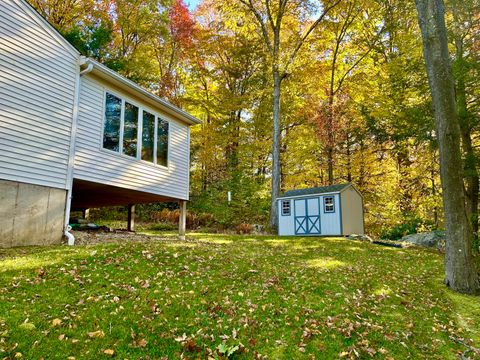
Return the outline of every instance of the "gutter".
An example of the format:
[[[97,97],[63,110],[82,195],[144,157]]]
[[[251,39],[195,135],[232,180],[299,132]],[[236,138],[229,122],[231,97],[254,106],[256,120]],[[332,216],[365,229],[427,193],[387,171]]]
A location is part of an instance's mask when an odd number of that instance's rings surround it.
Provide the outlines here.
[[[74,164],[78,120],[80,96],[80,91],[81,83],[80,78],[93,70],[93,65],[89,63],[86,69],[80,71],[80,67],[86,63],[85,59],[82,55],[78,61],[79,69],[76,76],[76,82],[74,100],[72,119],[72,124],[70,138],[70,144],[68,165],[67,178],[67,197],[64,224],[65,224],[64,233],[68,240],[68,245],[73,247],[75,240],[74,236],[70,233],[71,227],[69,224],[73,186]]]

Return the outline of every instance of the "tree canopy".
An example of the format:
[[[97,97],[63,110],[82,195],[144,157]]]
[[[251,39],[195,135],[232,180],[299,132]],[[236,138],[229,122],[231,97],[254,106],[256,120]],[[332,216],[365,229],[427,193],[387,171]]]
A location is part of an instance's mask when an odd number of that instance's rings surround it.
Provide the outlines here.
[[[334,1],[292,0],[205,0],[192,12],[182,0],[72,0],[68,1],[30,0],[31,4],[83,53],[98,60],[148,89],[196,115],[204,123],[192,129],[192,208],[211,213],[222,223],[268,223],[272,193],[272,178],[278,165],[278,188],[273,196],[290,189],[346,182],[354,182],[365,196],[367,229],[374,234],[386,234],[397,228],[435,229],[443,227],[438,147],[427,77],[423,63],[421,40],[414,2],[363,0]],[[446,22],[460,118],[466,194],[474,227],[478,221],[478,157],[480,104],[479,89],[479,0],[460,1],[450,0],[446,4]],[[274,101],[276,75],[282,80],[277,109]],[[271,146],[277,136],[279,154]],[[232,192],[232,203],[227,205],[227,191]]]

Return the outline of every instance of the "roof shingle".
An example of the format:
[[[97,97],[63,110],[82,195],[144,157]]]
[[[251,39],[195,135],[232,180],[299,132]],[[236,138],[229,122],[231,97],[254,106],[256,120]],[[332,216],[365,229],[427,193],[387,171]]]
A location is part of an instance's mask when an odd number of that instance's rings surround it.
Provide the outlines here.
[[[310,188],[302,189],[289,190],[282,194],[280,197],[287,197],[318,194],[326,193],[339,192],[341,191],[348,186],[352,184],[348,183],[345,183],[343,184],[337,184],[326,186]]]

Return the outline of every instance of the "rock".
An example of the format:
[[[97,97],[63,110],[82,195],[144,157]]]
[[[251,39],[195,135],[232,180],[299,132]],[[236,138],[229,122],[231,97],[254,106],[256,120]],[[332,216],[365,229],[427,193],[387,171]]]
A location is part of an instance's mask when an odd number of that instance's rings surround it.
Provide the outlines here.
[[[409,243],[420,246],[427,247],[432,247],[442,249],[445,247],[445,231],[432,231],[432,232],[412,234],[405,236],[398,241]]]
[[[366,241],[372,242],[373,240],[367,235],[365,235],[351,234],[347,236],[347,239],[351,240]]]

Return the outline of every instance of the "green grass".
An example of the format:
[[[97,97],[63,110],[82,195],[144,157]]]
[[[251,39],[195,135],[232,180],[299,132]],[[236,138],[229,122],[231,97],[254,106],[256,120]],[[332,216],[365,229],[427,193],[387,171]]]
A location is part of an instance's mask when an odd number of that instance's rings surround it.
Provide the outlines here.
[[[199,358],[222,358],[230,350],[232,358],[319,358],[412,358],[455,359],[469,348],[459,342],[480,348],[480,299],[453,293],[443,286],[443,256],[436,252],[419,249],[395,249],[335,238],[290,238],[191,234],[187,241],[179,242],[171,236],[151,232],[149,241],[121,241],[117,244],[72,247],[24,248],[0,250],[0,358],[53,359],[117,358],[122,359]]]

